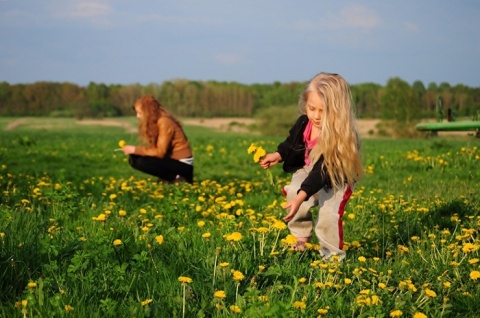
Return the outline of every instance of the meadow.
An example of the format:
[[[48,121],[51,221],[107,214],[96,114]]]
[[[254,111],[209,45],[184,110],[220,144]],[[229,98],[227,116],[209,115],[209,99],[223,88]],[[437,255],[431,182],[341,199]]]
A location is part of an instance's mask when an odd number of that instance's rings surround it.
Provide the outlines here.
[[[221,132],[202,127],[185,126],[195,155],[195,184],[164,184],[130,168],[123,153],[115,151],[120,140],[136,144],[137,135],[121,127],[79,126],[72,121],[59,119],[34,119],[12,129],[5,130],[12,119],[0,118],[0,317],[439,317],[475,317],[480,311],[480,237],[480,140],[472,138],[439,138],[408,140],[364,139],[362,152],[366,176],[358,182],[343,219],[346,256],[343,262],[321,260],[315,239],[303,253],[290,249],[292,239],[282,219],[284,215],[282,188],[291,178],[278,166],[271,168],[274,184],[247,151],[252,142],[271,152],[282,139],[245,133]]]

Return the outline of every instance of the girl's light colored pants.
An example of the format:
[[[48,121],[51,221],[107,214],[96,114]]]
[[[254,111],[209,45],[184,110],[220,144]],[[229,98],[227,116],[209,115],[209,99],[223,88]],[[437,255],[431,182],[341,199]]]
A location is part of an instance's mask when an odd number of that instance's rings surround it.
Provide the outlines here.
[[[345,206],[353,190],[351,187],[347,186],[336,191],[322,189],[306,201],[303,202],[293,219],[287,224],[291,234],[298,238],[311,238],[313,228],[316,234],[320,246],[319,251],[324,258],[328,258],[332,255],[338,255],[341,261],[345,256],[345,251],[342,250],[343,246],[343,230],[342,219],[344,212]],[[287,195],[287,202],[294,198],[297,194],[298,190],[310,171],[307,166],[296,171],[292,177],[291,183],[284,188]],[[313,206],[318,206],[318,216],[314,225],[312,214],[310,210]]]

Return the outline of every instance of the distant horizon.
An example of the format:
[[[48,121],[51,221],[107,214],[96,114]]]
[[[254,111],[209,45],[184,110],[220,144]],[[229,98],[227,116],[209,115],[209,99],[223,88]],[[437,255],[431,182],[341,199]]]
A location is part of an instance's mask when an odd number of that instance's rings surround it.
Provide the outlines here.
[[[183,78],[175,78],[171,79],[166,79],[161,82],[139,83],[107,83],[91,81],[86,84],[81,84],[70,81],[61,81],[39,80],[32,82],[28,82],[11,83],[7,81],[0,81],[0,82],[5,82],[11,85],[29,85],[42,82],[49,83],[67,83],[76,85],[80,87],[87,87],[90,83],[99,84],[103,84],[108,86],[115,85],[125,86],[132,85],[149,86],[147,85],[155,84],[160,85],[165,82],[181,80],[196,82],[207,82],[230,83],[235,83],[248,86],[253,85],[266,85],[273,84],[277,82],[282,84],[295,83],[301,83],[306,82],[309,80],[299,81],[276,81],[261,83],[244,83],[234,80],[230,81],[210,80],[199,80]],[[409,82],[399,77],[391,77],[383,84],[370,81],[363,82],[359,83],[349,83],[349,85],[374,84],[382,86],[386,86],[389,80],[394,78],[398,78],[406,82],[411,86],[417,81]],[[480,88],[480,85],[476,86],[471,86],[461,83],[452,84],[446,81],[440,82],[422,82],[427,89],[429,84],[433,83],[439,86],[444,83],[448,84],[453,87],[460,85],[471,88]]]

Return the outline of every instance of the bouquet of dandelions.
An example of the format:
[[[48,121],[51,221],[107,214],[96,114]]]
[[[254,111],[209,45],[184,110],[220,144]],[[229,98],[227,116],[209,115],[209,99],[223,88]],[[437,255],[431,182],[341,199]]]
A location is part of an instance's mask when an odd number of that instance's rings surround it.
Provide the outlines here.
[[[113,150],[115,151],[121,151],[126,144],[127,143],[123,140],[120,140],[118,144],[118,146],[121,147]]]
[[[255,145],[257,144],[252,143],[247,150],[248,154],[253,154],[253,161],[256,163],[258,163],[262,157],[264,157],[266,155],[266,151],[260,146]],[[269,181],[271,185],[274,185],[273,176],[270,170],[268,169],[266,169],[266,171]]]

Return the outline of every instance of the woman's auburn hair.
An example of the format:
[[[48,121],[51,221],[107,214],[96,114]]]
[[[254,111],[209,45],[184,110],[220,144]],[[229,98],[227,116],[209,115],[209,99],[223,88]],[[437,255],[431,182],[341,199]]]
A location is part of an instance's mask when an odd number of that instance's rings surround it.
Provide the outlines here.
[[[132,107],[134,110],[138,107],[142,114],[139,123],[139,137],[142,141],[151,146],[156,145],[158,137],[159,132],[158,125],[158,120],[162,117],[167,116],[171,118],[175,123],[181,126],[181,124],[161,103],[152,96],[147,95],[141,97],[137,99]]]
[[[343,77],[337,74],[327,73],[319,73],[310,80],[301,94],[299,100],[299,105],[301,113],[306,114],[306,103],[309,93],[314,91],[323,99],[324,105],[324,109],[321,121],[321,125],[317,143],[310,154],[310,159],[315,162],[323,157],[323,168],[327,171],[334,189],[338,189],[347,184],[351,186],[362,177],[364,173],[361,161],[360,148],[360,139],[358,134],[352,99],[350,89],[348,84]]]

